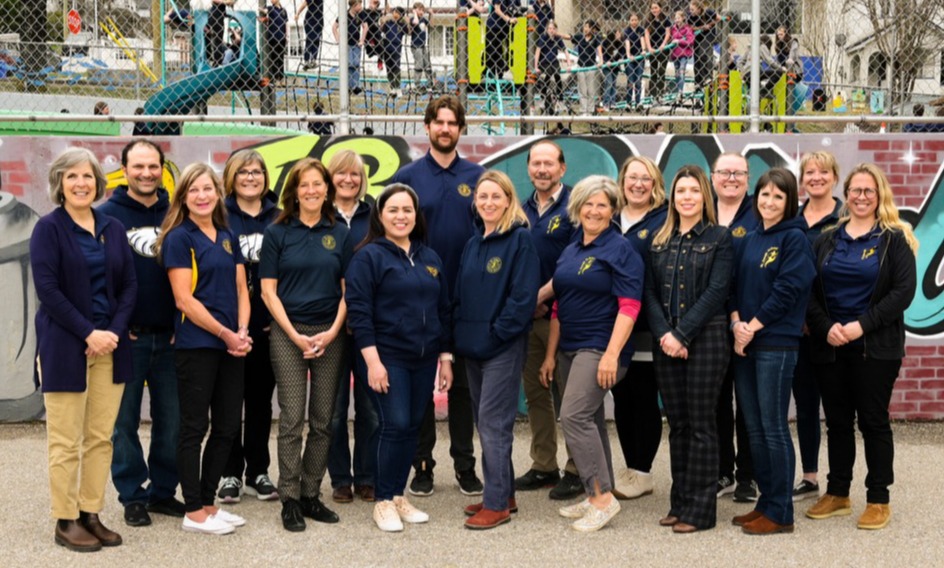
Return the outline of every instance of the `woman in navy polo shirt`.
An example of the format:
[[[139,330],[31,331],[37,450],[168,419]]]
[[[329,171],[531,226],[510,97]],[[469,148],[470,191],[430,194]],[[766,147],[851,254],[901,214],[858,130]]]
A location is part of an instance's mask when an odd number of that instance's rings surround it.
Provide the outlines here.
[[[604,527],[621,509],[613,493],[613,468],[605,422],[603,402],[607,392],[623,377],[632,357],[632,348],[628,340],[640,311],[644,276],[644,262],[611,221],[622,208],[622,194],[615,182],[603,176],[589,176],[578,183],[571,194],[568,209],[570,220],[580,228],[575,240],[561,254],[551,283],[557,300],[553,308],[546,358],[541,368],[541,380],[546,385],[552,380],[555,366],[559,363],[565,383],[560,419],[567,446],[571,452],[588,497],[579,503],[559,509],[560,516],[577,519],[571,526],[581,532],[591,532]]]
[[[374,521],[383,532],[403,531],[403,523],[425,523],[430,517],[411,505],[403,494],[418,442],[418,433],[435,383],[437,362],[441,364],[439,376],[439,389],[448,390],[452,383],[451,309],[442,260],[425,244],[426,228],[416,193],[405,184],[392,184],[384,189],[371,212],[367,238],[354,257],[346,274],[347,288],[345,296],[356,347],[362,354],[357,363],[365,366],[358,375],[367,378],[374,404],[380,418],[375,494]]]
[[[804,232],[807,224],[797,216],[798,204],[796,177],[784,168],[773,168],[760,177],[755,188],[754,210],[762,225],[747,235],[736,249],[734,289],[730,318],[736,356],[734,362],[735,384],[738,406],[743,409],[756,481],[761,494],[752,512],[734,517],[733,522],[747,534],[762,535],[794,531],[794,510],[792,496],[795,455],[787,421],[793,375],[811,283],[815,274],[811,248]]]
[[[349,348],[345,356],[345,367],[342,373],[331,427],[332,433],[328,464],[328,469],[333,490],[332,499],[339,504],[353,501],[354,495],[367,502],[374,502],[374,478],[376,466],[376,452],[378,417],[369,396],[366,378],[354,381],[354,439],[353,462],[349,442],[347,423],[349,403],[351,396],[351,369],[358,373],[358,367],[353,363],[358,355],[357,350]],[[370,205],[367,199],[368,178],[361,156],[352,150],[340,150],[332,156],[328,167],[336,192],[334,204],[338,217],[349,227],[351,243],[355,246],[366,237],[369,221]]]
[[[645,312],[641,312],[633,328],[632,338],[634,350],[632,363],[628,372],[632,379],[620,381],[612,390],[614,404],[614,421],[627,468],[621,468],[614,481],[614,494],[620,499],[634,499],[652,493],[654,486],[650,470],[662,439],[662,416],[653,362],[653,342]],[[617,183],[622,190],[626,205],[621,209],[619,222],[621,230],[645,264],[649,263],[649,244],[666,221],[665,189],[663,177],[656,163],[647,157],[635,156],[626,160],[621,168]]]
[[[218,496],[223,503],[239,502],[245,473],[245,492],[262,500],[275,500],[279,495],[267,473],[270,464],[269,441],[272,418],[272,398],[275,382],[270,360],[269,337],[271,318],[262,300],[258,274],[263,232],[278,214],[277,197],[270,189],[269,175],[262,155],[252,148],[236,151],[227,161],[223,173],[225,201],[231,230],[238,240],[241,253],[247,264],[247,277],[251,311],[249,322],[249,331],[253,348],[245,360],[244,389],[245,423],[242,434],[237,433],[223,476]]]
[[[45,397],[51,513],[56,520],[55,542],[71,550],[85,552],[122,544],[122,537],[106,528],[100,520],[113,450],[111,439],[124,389],[124,382],[132,377],[131,348],[128,327],[136,299],[137,285],[131,252],[122,223],[92,209],[92,203],[104,195],[107,180],[95,156],[88,149],[69,148],[57,157],[49,168],[49,196],[58,207],[37,222],[30,240],[30,261],[39,307],[35,316],[37,342],[36,371]]]
[[[482,446],[485,485],[483,502],[465,507],[465,513],[472,516],[464,524],[471,529],[489,529],[509,521],[511,512],[517,509],[514,497],[514,475],[511,457],[520,381],[526,355],[527,339],[536,305],[540,266],[525,214],[518,201],[513,184],[505,173],[490,169],[480,177],[474,193],[475,210],[483,224],[482,234],[473,236],[463,250],[455,293],[455,351],[466,359],[473,411]]]
[[[916,255],[918,243],[909,225],[900,220],[889,183],[883,172],[873,164],[861,164],[854,168],[844,183],[845,204],[839,226],[822,234],[815,244],[817,275],[808,312],[812,359],[822,397],[826,420],[829,455],[828,490],[806,514],[813,520],[851,514],[850,489],[856,452],[854,426],[857,422],[863,438],[868,473],[865,480],[867,505],[858,522],[860,529],[882,529],[891,518],[888,488],[894,481],[893,463],[894,449],[888,411],[891,395],[905,352],[905,329],[903,313],[912,301],[916,288]]]
[[[175,354],[181,422],[178,446],[178,469],[186,511],[182,526],[184,530],[212,534],[228,534],[246,521],[213,505],[216,489],[240,426],[243,395],[244,358],[252,347],[248,330],[250,307],[244,262],[236,236],[228,229],[221,181],[209,165],[197,162],[184,169],[157,241],[160,259],[167,271],[177,307],[175,319]],[[210,431],[201,460],[201,445],[209,425]]]
[[[348,228],[335,220],[334,197],[335,189],[326,167],[316,159],[307,158],[297,162],[288,173],[281,195],[282,213],[265,231],[260,267],[260,275],[263,298],[275,322],[270,335],[273,368],[276,376],[280,414],[278,444],[279,476],[278,491],[283,504],[281,517],[285,529],[294,532],[305,531],[304,515],[325,524],[338,522],[338,516],[323,505],[320,499],[320,487],[327,465],[330,443],[331,423],[346,351],[344,287],[344,274],[353,252]],[[306,410],[310,428],[302,449]]]

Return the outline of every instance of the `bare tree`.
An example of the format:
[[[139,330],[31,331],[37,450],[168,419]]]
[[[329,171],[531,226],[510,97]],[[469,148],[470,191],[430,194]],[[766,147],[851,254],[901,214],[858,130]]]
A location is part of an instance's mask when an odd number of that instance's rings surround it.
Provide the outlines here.
[[[848,21],[849,3],[855,0],[806,0],[803,4],[803,27],[802,46],[804,51],[813,56],[821,57],[823,66],[824,84],[843,84],[846,79],[843,67],[844,47],[849,40],[848,31]]]

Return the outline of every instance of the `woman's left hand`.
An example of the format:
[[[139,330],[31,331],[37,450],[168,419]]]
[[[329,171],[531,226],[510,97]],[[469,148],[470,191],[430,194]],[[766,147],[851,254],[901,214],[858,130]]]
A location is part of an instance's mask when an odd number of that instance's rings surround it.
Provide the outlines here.
[[[612,355],[605,352],[599,361],[597,376],[598,385],[604,389],[609,389],[616,384],[618,368],[618,355]]]
[[[441,361],[439,373],[438,390],[441,392],[448,392],[452,386],[453,380],[453,375],[452,362],[447,360],[445,361]]]

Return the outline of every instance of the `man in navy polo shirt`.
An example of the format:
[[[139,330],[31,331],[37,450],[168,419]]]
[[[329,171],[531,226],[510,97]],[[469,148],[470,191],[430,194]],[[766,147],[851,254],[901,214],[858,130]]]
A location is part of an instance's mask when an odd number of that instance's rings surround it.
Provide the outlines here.
[[[528,354],[523,373],[523,384],[528,407],[528,416],[532,434],[531,453],[532,465],[528,472],[515,480],[515,489],[524,491],[553,487],[549,496],[553,499],[570,499],[582,493],[584,489],[572,460],[568,459],[563,479],[560,474],[557,463],[557,423],[554,405],[554,393],[540,384],[539,371],[545,355],[549,331],[551,299],[538,295],[544,302],[538,304],[528,342]],[[541,285],[546,285],[551,279],[561,252],[573,240],[574,228],[567,215],[570,188],[561,181],[567,169],[562,148],[550,139],[536,142],[528,151],[528,173],[535,191],[522,205],[531,225],[532,239],[539,256]],[[561,393],[556,391],[559,381],[553,381],[552,386],[559,401]],[[546,296],[550,289],[545,286],[542,290]]]
[[[98,210],[117,219],[124,225],[134,256],[134,265],[139,283],[137,300],[129,330],[131,339],[134,377],[125,386],[113,436],[114,453],[111,470],[119,500],[125,508],[124,521],[131,526],[151,525],[150,512],[180,517],[184,516],[184,505],[175,498],[178,479],[176,455],[180,418],[172,336],[175,303],[166,273],[157,261],[154,247],[160,226],[169,207],[168,192],[162,188],[164,156],[161,148],[149,140],[139,139],[128,143],[122,151],[120,164],[128,184],[120,186]],[[146,461],[138,433],[145,381],[148,387],[152,425],[149,453]]]
[[[477,164],[459,157],[456,147],[465,124],[465,110],[454,95],[445,95],[431,101],[426,109],[424,123],[430,142],[430,149],[424,157],[405,166],[396,173],[392,182],[406,184],[416,191],[427,224],[428,244],[441,257],[450,295],[454,290],[462,252],[467,241],[474,235],[473,212],[473,190],[484,168]],[[454,380],[448,396],[448,416],[451,444],[450,450],[461,492],[467,495],[481,495],[484,487],[476,474],[473,444],[473,419],[470,393],[462,359],[453,364]],[[414,461],[416,472],[409,489],[412,495],[428,496],[433,493],[433,469],[436,465],[431,455],[436,441],[434,404],[432,396],[421,428],[418,448]]]

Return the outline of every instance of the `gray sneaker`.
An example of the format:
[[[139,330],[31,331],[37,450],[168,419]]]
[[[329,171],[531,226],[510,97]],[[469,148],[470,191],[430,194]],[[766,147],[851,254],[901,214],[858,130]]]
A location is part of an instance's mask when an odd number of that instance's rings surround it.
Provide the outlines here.
[[[224,477],[221,480],[217,496],[222,503],[239,503],[241,499],[242,487],[242,481],[236,477]]]

